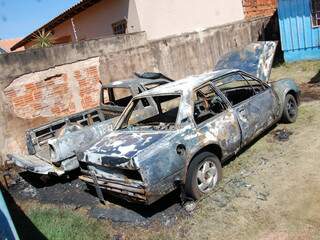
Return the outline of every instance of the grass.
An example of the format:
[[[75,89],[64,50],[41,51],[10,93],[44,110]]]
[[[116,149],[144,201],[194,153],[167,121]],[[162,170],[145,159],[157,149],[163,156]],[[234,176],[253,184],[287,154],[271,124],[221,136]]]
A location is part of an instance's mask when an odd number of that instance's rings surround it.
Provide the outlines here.
[[[283,63],[278,65],[272,69],[271,78],[272,81],[277,80],[283,78],[292,78],[296,80],[299,84],[309,82],[313,77],[319,73],[320,67],[320,61],[303,61],[301,62],[287,63]]]
[[[110,237],[103,226],[105,225],[98,222],[99,221],[92,220],[78,213],[73,212],[70,210],[62,209],[46,208],[40,208],[31,208],[28,212],[28,216],[33,223],[44,236],[49,239],[59,240],[78,239],[78,240],[85,239],[109,239]]]

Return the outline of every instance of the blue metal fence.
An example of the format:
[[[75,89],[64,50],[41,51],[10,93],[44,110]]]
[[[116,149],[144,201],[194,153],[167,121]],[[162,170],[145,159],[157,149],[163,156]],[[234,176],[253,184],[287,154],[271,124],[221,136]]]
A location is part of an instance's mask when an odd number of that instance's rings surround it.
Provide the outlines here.
[[[313,27],[312,23],[311,4],[311,0],[279,0],[278,5],[278,10],[281,40],[282,49],[284,52],[285,61],[288,62],[303,60],[307,60],[320,59],[320,27]]]

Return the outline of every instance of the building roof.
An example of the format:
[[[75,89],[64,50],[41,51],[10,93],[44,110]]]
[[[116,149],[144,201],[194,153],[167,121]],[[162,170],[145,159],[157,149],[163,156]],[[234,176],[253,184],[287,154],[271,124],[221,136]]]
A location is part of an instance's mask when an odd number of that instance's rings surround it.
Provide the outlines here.
[[[0,54],[7,53],[5,50],[0,47]]]
[[[34,34],[37,34],[40,30],[44,29],[47,32],[51,30],[60,24],[70,19],[79,13],[87,9],[93,5],[101,1],[102,0],[81,0],[80,2],[73,6],[56,17],[30,34],[14,45],[11,49],[11,50],[15,50],[23,46],[34,38]]]
[[[15,39],[10,39],[0,40],[0,48],[4,50],[6,52],[11,52],[11,50],[12,46],[16,45],[20,40],[21,42],[21,38],[17,38]],[[20,48],[16,48],[15,51],[20,51],[24,50],[24,47],[18,47]]]

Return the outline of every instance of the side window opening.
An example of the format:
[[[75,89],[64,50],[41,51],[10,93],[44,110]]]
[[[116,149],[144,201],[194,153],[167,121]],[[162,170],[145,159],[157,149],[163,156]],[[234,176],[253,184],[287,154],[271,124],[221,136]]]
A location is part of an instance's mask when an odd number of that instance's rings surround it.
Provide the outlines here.
[[[248,82],[254,90],[256,95],[257,94],[258,94],[262,92],[266,89],[266,87],[258,81],[248,76],[244,75],[243,76],[246,81],[248,81]]]
[[[194,111],[194,119],[197,125],[211,118],[224,111],[226,108],[225,104],[221,98],[216,94],[214,90],[209,83],[199,89],[195,92]]]
[[[238,104],[242,102],[263,91],[264,91],[265,87],[255,79],[245,76],[239,75],[241,74],[235,73],[237,74],[233,74],[225,76],[218,80],[214,83],[216,87],[220,88],[219,89],[226,97],[232,105],[233,106]]]
[[[132,94],[130,88],[123,88],[115,87],[113,88],[104,88],[103,91],[103,104],[108,105],[113,105],[122,107],[126,107],[128,105],[132,98]]]

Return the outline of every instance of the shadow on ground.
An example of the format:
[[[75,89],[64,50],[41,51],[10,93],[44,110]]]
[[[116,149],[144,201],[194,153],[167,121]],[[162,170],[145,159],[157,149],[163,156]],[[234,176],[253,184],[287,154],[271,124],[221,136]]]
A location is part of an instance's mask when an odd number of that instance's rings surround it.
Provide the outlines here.
[[[311,79],[308,83],[313,84],[319,84],[320,82],[320,69],[319,72],[313,77]]]
[[[104,192],[104,197],[106,201],[106,206],[100,203],[94,188],[88,186],[83,182],[78,179],[76,174],[61,178],[55,177],[47,177],[27,172],[22,172],[17,179],[15,184],[8,189],[13,197],[19,201],[25,201],[34,200],[44,204],[53,204],[59,207],[68,207],[74,209],[84,208],[88,210],[88,214],[92,217],[100,219],[107,219],[115,222],[147,225],[154,221],[167,224],[176,218],[182,208],[180,202],[180,191],[174,191],[155,203],[149,206],[129,202],[116,196]]]
[[[14,199],[9,192],[0,185],[0,188],[2,192],[8,208],[12,219],[15,226],[20,239],[37,239],[42,240],[47,238],[36,228],[36,227],[31,221],[25,214],[22,210],[16,203]]]
[[[320,100],[320,69],[319,71],[316,75],[312,77],[308,83],[303,83],[300,85],[301,91],[302,92],[301,97],[302,101],[309,102],[309,101]]]

